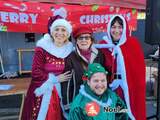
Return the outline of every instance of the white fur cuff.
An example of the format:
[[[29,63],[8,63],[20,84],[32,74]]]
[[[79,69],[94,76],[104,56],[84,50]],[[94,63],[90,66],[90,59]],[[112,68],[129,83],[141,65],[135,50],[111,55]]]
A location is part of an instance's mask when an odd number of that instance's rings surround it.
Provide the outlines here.
[[[36,96],[40,96],[44,94],[48,91],[52,91],[53,87],[54,84],[58,83],[57,79],[55,75],[51,73],[49,73],[49,76],[47,81],[43,83],[40,87],[35,89],[34,94],[35,92]]]

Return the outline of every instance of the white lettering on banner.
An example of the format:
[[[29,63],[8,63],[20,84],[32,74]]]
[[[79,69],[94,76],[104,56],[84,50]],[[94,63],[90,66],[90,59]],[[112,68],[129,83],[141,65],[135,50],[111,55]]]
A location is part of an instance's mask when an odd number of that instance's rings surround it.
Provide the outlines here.
[[[86,18],[86,24],[93,23],[93,15],[87,15]]]
[[[11,12],[10,12],[8,16],[10,16],[10,22],[13,23],[18,23],[18,19],[19,17],[17,13]],[[3,22],[5,22],[4,20]],[[9,22],[9,21],[8,20],[8,22]]]
[[[8,13],[6,12],[1,12],[1,21],[4,22],[9,22]]]
[[[36,20],[38,16],[38,14],[29,14],[32,20],[32,24],[33,22],[35,25],[36,21]]]
[[[80,17],[80,22],[81,24],[85,24],[85,15],[84,15]]]
[[[20,13],[19,15],[21,16],[20,19],[20,23],[28,23],[29,16],[28,15],[24,13]]]
[[[80,16],[80,23],[83,24],[99,24],[108,23],[110,19],[113,15],[111,14],[107,15],[84,15]],[[131,19],[131,13],[126,13],[128,14],[120,14],[123,15],[126,19],[128,21],[132,20]]]
[[[101,23],[100,19],[101,21],[101,17],[99,15],[95,15],[94,19],[95,23],[99,24],[100,23]]]
[[[38,14],[33,14],[29,13],[31,14],[23,13],[9,12],[0,11],[0,22],[2,22],[6,23],[4,22],[9,23],[25,23],[26,24],[30,22],[33,24],[36,24],[37,20]]]

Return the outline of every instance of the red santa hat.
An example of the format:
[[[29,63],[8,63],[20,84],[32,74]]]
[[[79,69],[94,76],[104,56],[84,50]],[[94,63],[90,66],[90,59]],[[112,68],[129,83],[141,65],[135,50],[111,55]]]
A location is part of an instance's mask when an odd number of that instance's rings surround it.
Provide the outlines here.
[[[67,14],[65,9],[63,8],[59,8],[61,9],[57,9],[54,13],[54,16],[50,17],[49,21],[48,22],[48,33],[51,34],[56,27],[59,26],[64,26],[65,27],[67,31],[69,36],[70,36],[70,35],[72,31],[72,25],[65,19],[64,19],[67,15],[65,14]]]
[[[73,33],[73,36],[75,39],[82,34],[92,34],[93,32],[91,28],[92,27],[86,26],[82,26],[75,28],[75,29]]]

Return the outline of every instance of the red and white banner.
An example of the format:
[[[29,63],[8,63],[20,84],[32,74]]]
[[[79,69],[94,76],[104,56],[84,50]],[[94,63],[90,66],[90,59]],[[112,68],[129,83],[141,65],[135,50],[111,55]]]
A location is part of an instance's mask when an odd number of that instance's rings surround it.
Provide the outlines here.
[[[7,2],[3,1],[1,2],[0,3],[0,31],[13,32],[20,32],[41,33],[46,33],[47,31],[47,22],[49,17],[54,15],[54,12],[58,9],[62,7],[67,11],[67,14],[66,19],[70,21],[74,29],[76,26],[83,25],[87,25],[91,27],[96,32],[106,31],[106,25],[113,14],[121,14],[125,17],[128,22],[130,31],[131,30],[136,30],[137,26],[137,12],[135,9],[131,9],[116,7],[105,6],[91,5],[86,6],[76,5],[61,5],[49,4],[33,2]]]

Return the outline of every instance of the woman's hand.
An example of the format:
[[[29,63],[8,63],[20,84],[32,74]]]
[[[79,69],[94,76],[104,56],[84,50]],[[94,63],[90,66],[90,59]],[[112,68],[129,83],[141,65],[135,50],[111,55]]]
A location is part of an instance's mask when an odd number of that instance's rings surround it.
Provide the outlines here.
[[[72,77],[72,72],[70,71],[68,71],[64,73],[57,76],[59,82],[64,82],[70,80]]]

